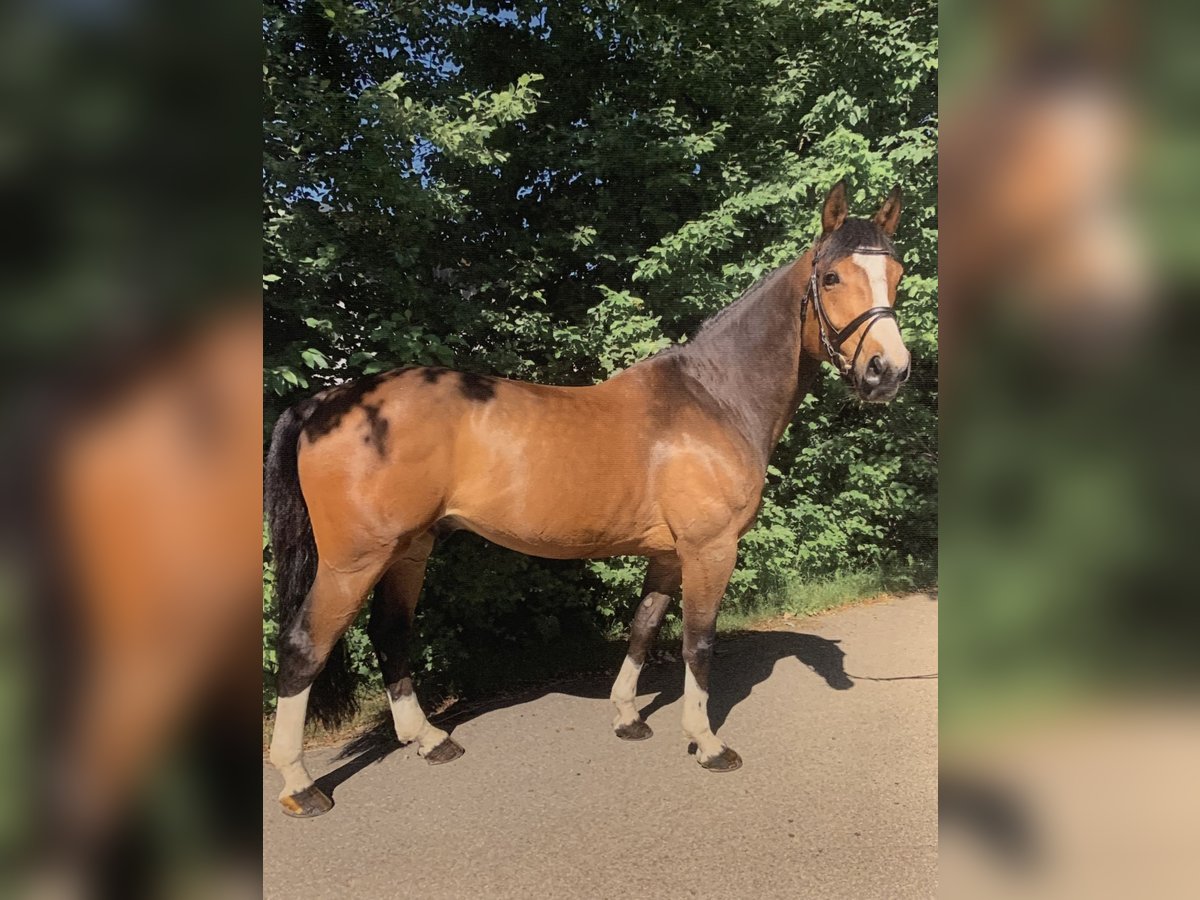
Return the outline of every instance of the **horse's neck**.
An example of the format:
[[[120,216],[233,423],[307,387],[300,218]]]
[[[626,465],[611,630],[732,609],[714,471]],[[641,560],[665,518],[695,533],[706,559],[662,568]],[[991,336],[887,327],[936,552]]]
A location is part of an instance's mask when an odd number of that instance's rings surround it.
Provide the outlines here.
[[[752,295],[745,296],[742,308],[732,311],[710,329],[702,332],[684,354],[684,371],[700,383],[721,406],[747,442],[761,453],[763,467],[811,384],[820,362],[805,355],[802,348],[800,306],[810,267],[808,253],[800,261],[772,274]]]
[[[808,292],[812,266],[812,250],[808,250],[798,261],[788,265],[781,275],[778,295],[772,298],[772,302],[782,303],[787,314],[789,340],[779,354],[780,371],[788,374],[779,378],[777,395],[773,399],[772,406],[775,412],[770,432],[765,441],[766,453],[769,456],[815,381],[820,369],[821,359],[806,352],[803,329],[816,327],[814,316],[803,317],[801,313],[804,295]]]
[[[803,256],[789,267],[787,279],[795,305],[796,339],[795,353],[797,360],[795,371],[796,380],[775,440],[779,439],[817,378],[821,367],[821,358],[806,351],[805,328],[809,333],[808,345],[819,346],[819,341],[816,335],[819,326],[812,309],[807,316],[803,315],[804,298],[810,289],[810,279],[812,274],[814,250],[810,248]]]

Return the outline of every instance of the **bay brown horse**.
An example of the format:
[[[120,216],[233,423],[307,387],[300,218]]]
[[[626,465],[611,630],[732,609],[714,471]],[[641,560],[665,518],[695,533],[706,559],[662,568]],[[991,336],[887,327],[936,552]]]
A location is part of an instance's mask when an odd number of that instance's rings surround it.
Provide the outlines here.
[[[711,771],[733,771],[741,758],[712,733],[707,712],[709,673],[718,606],[735,563],[739,538],[749,530],[758,512],[768,458],[824,361],[830,359],[863,400],[888,401],[907,377],[910,359],[895,321],[894,298],[902,270],[891,243],[900,215],[900,191],[895,187],[871,220],[848,218],[845,184],[837,183],[822,208],[822,231],[811,251],[762,279],[735,303],[708,321],[689,342],[667,349],[592,387],[553,387],[432,368],[403,369],[338,386],[288,409],[275,427],[267,464],[266,491],[281,615],[277,710],[270,757],[285,779],[281,804],[290,816],[319,816],[333,804],[314,784],[302,762],[303,728],[311,691],[315,714],[329,715],[333,680],[318,678],[336,644],[376,585],[368,629],[379,658],[398,736],[432,764],[452,761],[464,752],[450,736],[427,721],[414,693],[408,662],[408,637],[428,558],[438,534],[466,528],[502,546],[532,555],[562,559],[638,555],[650,558],[642,598],[633,622],[628,653],[612,690],[617,737],[637,741],[652,735],[635,706],[638,676],[672,596],[682,587],[685,692],[682,724],[700,765]]]

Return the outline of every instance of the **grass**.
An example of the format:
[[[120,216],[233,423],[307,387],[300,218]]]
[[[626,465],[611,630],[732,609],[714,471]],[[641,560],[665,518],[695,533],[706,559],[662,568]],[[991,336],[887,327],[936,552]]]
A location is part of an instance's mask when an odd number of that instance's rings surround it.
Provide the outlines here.
[[[749,610],[731,610],[718,616],[718,630],[733,630],[750,626],[757,620],[773,615],[786,614],[799,616],[812,615],[845,605],[912,587],[910,580],[899,583],[898,577],[875,571],[844,574],[823,582],[804,583],[794,579],[784,584],[778,591],[767,594]]]
[[[803,582],[798,579],[785,580],[777,589],[759,595],[755,602],[737,607],[725,606],[719,612],[717,626],[718,633],[751,630],[764,621],[781,615],[802,616],[813,615],[843,606],[888,594],[917,590],[915,581],[910,575],[889,573],[877,570],[843,574],[820,582]],[[660,639],[677,640],[681,637],[682,624],[677,614],[672,614],[664,624]]]

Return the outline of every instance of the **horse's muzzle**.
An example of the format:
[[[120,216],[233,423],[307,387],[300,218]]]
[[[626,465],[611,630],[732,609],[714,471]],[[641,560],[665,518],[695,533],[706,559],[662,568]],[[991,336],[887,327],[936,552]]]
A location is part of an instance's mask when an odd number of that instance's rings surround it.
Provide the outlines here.
[[[888,402],[895,397],[903,383],[908,380],[910,373],[910,359],[906,358],[902,366],[895,365],[881,355],[874,355],[868,362],[856,380],[856,388],[861,399],[871,402]]]

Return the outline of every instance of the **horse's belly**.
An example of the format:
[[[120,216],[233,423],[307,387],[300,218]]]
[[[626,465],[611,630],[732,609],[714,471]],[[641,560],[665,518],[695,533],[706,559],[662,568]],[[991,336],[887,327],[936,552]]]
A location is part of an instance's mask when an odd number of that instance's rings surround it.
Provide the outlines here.
[[[620,555],[650,555],[671,550],[674,544],[670,530],[644,492],[624,490],[610,483],[607,490],[600,486],[589,489],[583,484],[549,486],[544,482],[528,490],[514,489],[514,485],[502,486],[493,482],[487,491],[480,491],[473,499],[461,490],[446,510],[446,518],[456,526],[473,531],[498,544],[523,553],[550,558],[596,558]]]
[[[627,555],[650,556],[671,551],[675,547],[670,532],[666,527],[648,529],[637,535],[627,535],[569,532],[565,531],[540,531],[522,523],[509,524],[495,521],[475,521],[461,515],[453,517],[459,526],[474,532],[503,547],[533,556],[556,559],[575,559],[602,558]]]

